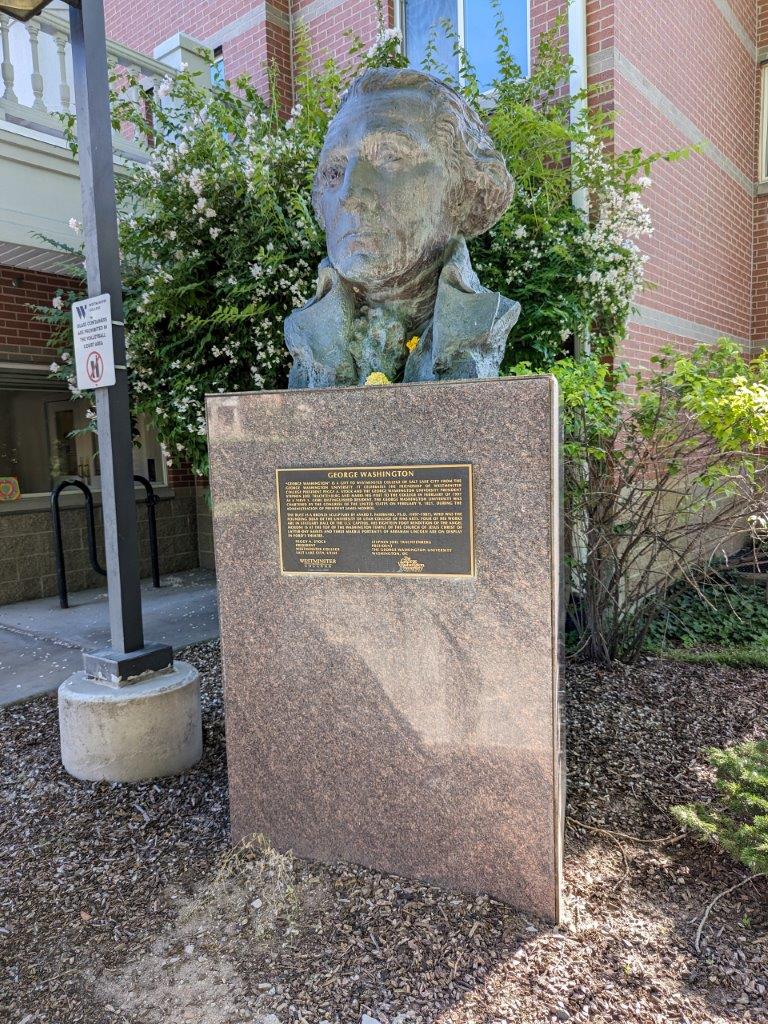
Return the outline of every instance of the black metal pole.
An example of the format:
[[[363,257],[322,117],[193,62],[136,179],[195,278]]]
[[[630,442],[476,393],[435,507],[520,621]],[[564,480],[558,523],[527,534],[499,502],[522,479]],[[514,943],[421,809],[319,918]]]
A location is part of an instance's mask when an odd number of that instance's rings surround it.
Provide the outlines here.
[[[172,648],[156,645],[145,646],[142,622],[137,520],[132,461],[132,442],[121,285],[105,28],[102,0],[82,0],[79,7],[70,7],[70,21],[87,278],[89,296],[110,293],[116,370],[116,385],[95,389],[111,634],[111,650],[85,656],[86,669],[94,675],[122,679],[153,669],[164,668],[172,662]]]

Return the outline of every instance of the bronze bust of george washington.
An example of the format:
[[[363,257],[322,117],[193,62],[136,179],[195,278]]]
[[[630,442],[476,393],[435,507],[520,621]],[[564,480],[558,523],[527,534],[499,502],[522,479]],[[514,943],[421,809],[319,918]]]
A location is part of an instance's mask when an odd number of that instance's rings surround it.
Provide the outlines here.
[[[482,287],[471,265],[465,240],[481,234],[498,222],[511,201],[513,182],[480,119],[454,90],[427,74],[415,70],[386,68],[365,71],[352,83],[328,128],[314,181],[313,204],[317,219],[326,232],[328,257],[320,264],[316,296],[286,319],[285,338],[293,360],[288,386],[310,388],[364,384],[371,373],[383,373],[389,381],[426,381],[497,376],[508,333],[519,316],[520,304]]]

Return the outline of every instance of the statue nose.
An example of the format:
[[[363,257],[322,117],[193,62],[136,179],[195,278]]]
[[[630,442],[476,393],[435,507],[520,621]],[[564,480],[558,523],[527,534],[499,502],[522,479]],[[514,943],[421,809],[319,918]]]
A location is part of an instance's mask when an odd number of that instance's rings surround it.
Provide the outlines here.
[[[339,197],[339,202],[348,207],[353,206],[368,206],[374,198],[374,184],[375,172],[372,166],[368,161],[356,156],[348,161],[343,182]]]

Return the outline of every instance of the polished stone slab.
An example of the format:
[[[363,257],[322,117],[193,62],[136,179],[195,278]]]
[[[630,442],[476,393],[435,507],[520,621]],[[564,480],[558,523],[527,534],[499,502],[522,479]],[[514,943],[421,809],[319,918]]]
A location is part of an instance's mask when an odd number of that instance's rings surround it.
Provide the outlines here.
[[[279,848],[324,861],[344,860],[470,892],[481,890],[550,921],[560,918],[562,801],[558,665],[558,444],[556,384],[549,376],[460,382],[210,396],[208,410],[215,544],[221,618],[233,839],[262,832]],[[281,574],[275,472],[277,468],[472,464],[475,576],[450,578]]]

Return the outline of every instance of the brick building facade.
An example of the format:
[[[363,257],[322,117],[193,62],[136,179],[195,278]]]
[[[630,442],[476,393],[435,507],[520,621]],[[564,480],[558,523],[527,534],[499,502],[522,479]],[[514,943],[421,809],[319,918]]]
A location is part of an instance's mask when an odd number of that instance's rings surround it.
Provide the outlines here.
[[[535,54],[537,36],[563,15],[561,39],[576,60],[575,82],[600,87],[595,101],[618,114],[615,145],[619,150],[639,146],[650,152],[696,146],[698,151],[681,163],[655,165],[653,187],[646,193],[656,231],[646,242],[648,288],[639,300],[622,353],[635,365],[645,365],[660,345],[671,342],[683,348],[728,334],[755,351],[768,341],[768,0],[571,0],[502,0],[522,66]],[[232,0],[224,5],[205,0],[105,0],[107,30],[120,61],[122,52],[147,56],[147,74],[157,78],[166,65],[177,66],[201,43],[214,52],[229,80],[247,72],[263,92],[267,85],[266,64],[275,64],[284,110],[291,108],[296,39],[302,25],[308,30],[313,60],[346,59],[353,32],[368,46],[378,32],[374,0]],[[64,280],[27,245],[25,263],[14,264],[18,249],[2,236],[3,204],[0,196],[0,477],[14,475],[16,442],[9,433],[14,403],[36,402],[32,446],[38,445],[47,480],[27,480],[23,502],[0,504],[0,603],[55,592],[47,493],[55,476],[51,460],[63,459],[60,469],[78,473],[88,460],[65,444],[66,398],[46,374],[51,358],[44,329],[27,310],[27,303],[48,303]],[[157,458],[162,571],[212,564],[210,515],[202,488],[183,470],[163,468]],[[490,0],[384,0],[386,24],[404,32],[406,52],[415,60],[429,25],[428,12],[448,14],[473,57],[487,62],[494,46],[482,47],[482,33],[489,23]],[[87,566],[85,530],[75,495],[63,500],[72,589],[99,582]],[[139,510],[144,573],[149,573],[144,510]],[[52,144],[45,160],[68,175]],[[19,143],[18,130],[0,118],[10,134],[0,144]],[[29,167],[26,151],[18,166]],[[40,146],[33,136],[24,145]]]
[[[589,84],[600,87],[599,103],[617,112],[616,148],[642,147],[650,152],[696,146],[701,148],[683,163],[656,165],[653,188],[647,194],[656,229],[647,243],[649,288],[641,297],[623,353],[635,365],[644,365],[661,344],[672,342],[683,348],[727,333],[748,346],[762,346],[768,339],[768,200],[759,172],[761,61],[768,59],[768,0],[573,0],[570,6],[570,45],[578,64],[585,60]],[[300,23],[307,26],[317,62],[330,54],[343,61],[349,47],[349,30],[371,43],[377,31],[373,0],[239,0],[225,6],[197,0],[141,0],[129,6],[106,0],[108,34],[147,53],[172,31],[186,32],[220,53],[229,79],[248,71],[263,88],[265,60],[277,63],[287,106],[290,102],[292,40]],[[529,38],[534,52],[536,36],[569,8],[565,0],[528,0]],[[409,3],[417,6],[421,0],[389,0],[384,9],[389,26],[403,28]],[[460,18],[465,34],[488,0],[463,0]],[[586,54],[579,52],[577,21],[582,16],[586,24]],[[439,5],[447,11],[458,8],[457,0]],[[563,30],[563,46],[569,45],[569,31]],[[506,0],[505,7],[513,10],[516,0]]]
[[[594,67],[611,76],[614,106],[618,112],[616,143],[619,150],[637,146],[653,151],[700,145],[702,150],[681,164],[657,164],[648,200],[656,232],[645,244],[650,257],[647,276],[654,287],[640,297],[640,313],[633,323],[626,353],[636,362],[643,363],[659,344],[671,340],[682,346],[730,334],[746,347],[765,340],[752,335],[753,304],[759,299],[753,281],[753,235],[757,198],[757,121],[755,109],[757,5],[753,2],[724,3],[719,0],[697,0],[683,5],[671,0],[616,0],[612,38],[607,38],[591,59]]]

